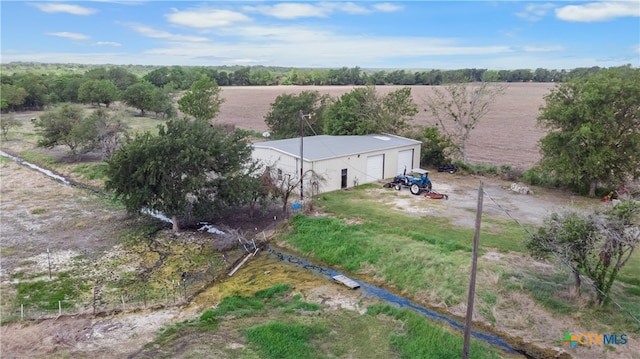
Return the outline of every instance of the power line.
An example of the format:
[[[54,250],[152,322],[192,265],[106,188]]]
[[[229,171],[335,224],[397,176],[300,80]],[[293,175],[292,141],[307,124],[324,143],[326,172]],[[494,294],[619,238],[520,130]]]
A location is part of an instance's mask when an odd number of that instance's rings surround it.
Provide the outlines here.
[[[624,308],[613,298],[598,288],[593,281],[589,278],[584,276],[578,272],[576,272],[579,275],[580,279],[589,285],[605,297],[609,299],[613,303],[621,310],[626,313],[634,320],[640,324],[640,320],[628,310]],[[502,206],[488,193],[484,190],[484,194],[501,210],[519,226],[533,239],[533,234],[514,217],[513,217],[509,211]],[[561,263],[568,267],[570,269],[575,272],[574,267],[563,258],[558,257]]]

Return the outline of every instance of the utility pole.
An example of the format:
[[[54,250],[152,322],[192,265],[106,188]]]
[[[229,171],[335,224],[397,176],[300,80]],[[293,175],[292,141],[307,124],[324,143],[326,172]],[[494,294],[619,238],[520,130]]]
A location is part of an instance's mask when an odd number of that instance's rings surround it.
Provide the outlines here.
[[[477,267],[477,262],[478,246],[482,212],[483,196],[483,184],[481,180],[479,184],[477,209],[472,256],[471,279],[470,279],[468,296],[467,311],[464,332],[464,339],[462,359],[468,359],[469,351],[469,345],[472,321],[473,310],[475,290],[475,286]]]
[[[302,206],[304,194],[303,193],[303,173],[304,175],[303,168],[303,141],[304,135],[303,128],[304,115],[302,110],[299,111],[300,131],[300,198],[301,204]]]
[[[310,118],[315,114],[311,113],[305,115],[302,110],[299,110],[300,132],[300,199],[302,203],[304,197],[303,188],[303,178],[304,174],[303,167],[303,148],[304,128],[304,124],[305,118]]]

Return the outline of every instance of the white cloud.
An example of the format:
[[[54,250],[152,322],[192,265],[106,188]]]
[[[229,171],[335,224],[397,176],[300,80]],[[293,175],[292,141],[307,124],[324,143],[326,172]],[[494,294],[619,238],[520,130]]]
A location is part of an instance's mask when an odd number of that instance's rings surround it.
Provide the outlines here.
[[[522,47],[522,50],[526,52],[549,52],[562,51],[566,49],[562,46],[555,45],[553,46],[538,46],[526,45]]]
[[[151,27],[145,25],[137,24],[126,24],[135,31],[144,36],[152,38],[165,39],[165,40],[181,42],[205,42],[210,40],[206,37],[185,35],[174,34],[164,31],[155,29]]]
[[[100,46],[107,46],[118,47],[122,46],[122,44],[117,42],[104,41],[101,41],[97,42],[93,45]]]
[[[542,4],[536,3],[534,4],[530,4],[526,5],[524,11],[516,13],[516,16],[526,20],[534,22],[542,19],[546,14],[549,10],[555,7],[553,4],[549,3]]]
[[[343,12],[350,14],[358,15],[359,14],[368,14],[372,12],[372,10],[368,9],[367,8],[352,2],[347,2],[345,3],[333,3],[334,6],[333,6],[335,10]]]
[[[74,40],[85,40],[91,38],[88,36],[83,34],[70,32],[50,32],[45,34],[47,35],[59,37],[66,38]]]
[[[294,43],[298,42],[302,43],[309,42],[309,39],[313,39],[313,41],[318,41],[329,40],[336,35],[332,32],[315,28],[311,28],[299,26],[249,26],[245,27],[233,28],[220,34],[236,35],[241,38],[248,39],[253,42],[260,42],[269,41],[277,43]]]
[[[498,33],[506,37],[510,37],[510,38],[518,36],[522,31],[522,29],[520,28],[513,28],[509,30],[499,30]]]
[[[376,11],[381,12],[392,12],[401,10],[403,6],[390,3],[385,3],[375,4],[370,7],[363,6],[362,3],[348,2],[320,2],[315,4],[309,3],[303,3],[285,2],[273,5],[248,6],[244,6],[243,10],[249,12],[255,12],[280,19],[291,19],[315,17],[324,18],[334,13],[338,12],[356,15],[363,15],[370,14]]]
[[[252,20],[245,15],[238,12],[227,10],[211,9],[203,8],[201,9],[194,9],[183,11],[174,10],[174,12],[166,15],[165,16],[170,23],[187,27],[202,28],[209,28],[230,26],[240,22],[248,22]]]
[[[75,15],[90,15],[96,13],[97,11],[96,9],[75,5],[66,4],[58,3],[33,3],[32,5],[40,10],[44,12],[51,13],[67,13]]]
[[[255,12],[281,19],[293,19],[305,17],[325,17],[332,13],[337,4],[327,3],[316,5],[308,3],[279,3],[281,4],[256,6],[246,6],[242,9],[249,12]]]
[[[562,20],[576,22],[593,22],[610,20],[619,17],[640,17],[640,1],[635,0],[633,1],[612,1],[594,2],[582,5],[569,5],[556,9],[556,16]]]
[[[375,9],[382,12],[393,12],[398,11],[403,9],[403,7],[404,6],[391,3],[382,3],[378,4],[374,4],[373,7]]]

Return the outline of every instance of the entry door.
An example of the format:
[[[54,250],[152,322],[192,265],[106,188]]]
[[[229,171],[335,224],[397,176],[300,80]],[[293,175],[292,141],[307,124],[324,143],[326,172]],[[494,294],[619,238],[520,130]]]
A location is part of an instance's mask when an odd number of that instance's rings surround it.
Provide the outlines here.
[[[346,189],[347,187],[347,170],[346,168],[341,170],[341,189]]]

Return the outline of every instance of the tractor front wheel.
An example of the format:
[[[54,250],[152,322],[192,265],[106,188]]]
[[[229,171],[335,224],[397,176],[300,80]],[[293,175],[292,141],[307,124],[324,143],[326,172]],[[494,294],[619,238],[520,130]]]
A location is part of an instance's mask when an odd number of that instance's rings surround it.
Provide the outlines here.
[[[401,189],[401,185],[399,184],[395,184],[395,190],[400,191]]]
[[[410,188],[410,192],[414,195],[419,195],[421,191],[420,187],[416,184],[412,184]]]

